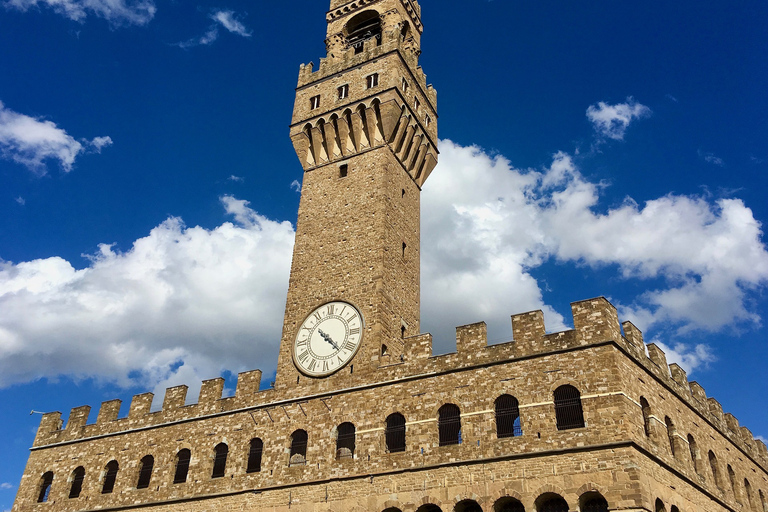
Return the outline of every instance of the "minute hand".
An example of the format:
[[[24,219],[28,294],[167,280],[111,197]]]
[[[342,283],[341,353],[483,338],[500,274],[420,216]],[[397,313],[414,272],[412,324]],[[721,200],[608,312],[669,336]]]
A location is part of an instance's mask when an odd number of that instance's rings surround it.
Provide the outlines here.
[[[338,345],[334,342],[330,335],[326,334],[322,330],[318,330],[319,333],[324,340],[329,343],[332,347],[338,351],[339,349]]]

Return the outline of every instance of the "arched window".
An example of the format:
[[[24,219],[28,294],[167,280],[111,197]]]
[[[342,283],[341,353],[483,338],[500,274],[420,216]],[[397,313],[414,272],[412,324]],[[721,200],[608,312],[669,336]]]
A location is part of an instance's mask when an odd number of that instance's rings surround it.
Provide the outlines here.
[[[144,489],[149,487],[152,475],[154,464],[154,459],[152,455],[147,455],[141,459],[141,463],[138,481],[137,484],[137,489]]]
[[[308,436],[306,431],[300,429],[295,431],[291,436],[290,456],[289,463],[291,465],[302,465],[306,464],[306,456],[308,441]]]
[[[443,446],[461,444],[461,420],[459,407],[453,404],[445,404],[438,410],[438,420],[439,446]]]
[[[483,512],[482,509],[476,501],[472,500],[463,500],[455,505],[454,512]]]
[[[381,21],[379,13],[373,10],[367,10],[353,17],[348,23],[346,27],[347,39],[347,44],[355,49],[356,54],[361,53],[364,49],[364,44],[368,39],[375,38],[380,45],[382,32]]]
[[[581,512],[608,512],[608,503],[602,495],[596,492],[590,492],[582,496],[580,500],[581,503],[580,508]]]
[[[53,472],[47,472],[41,477],[38,494],[37,503],[44,503],[48,501],[49,496],[51,489],[54,476]]]
[[[711,451],[709,451],[708,456],[711,472],[712,472],[713,480],[716,486],[722,488],[722,485],[720,479],[717,460],[715,454]]]
[[[693,436],[690,433],[687,437],[690,454],[694,469],[697,473],[699,472],[698,459],[699,454],[697,444]]]
[[[672,506],[671,507],[670,512],[680,512],[678,507],[674,505]]]
[[[113,460],[108,463],[105,469],[106,471],[103,482],[102,494],[109,494],[113,492],[117,476],[119,469],[119,465],[117,461]]]
[[[355,445],[355,439],[356,431],[355,427],[352,423],[346,422],[338,426],[337,430],[336,449],[336,459],[346,459],[354,457]]]
[[[214,461],[212,473],[210,478],[219,478],[225,476],[227,458],[228,454],[228,445],[224,443],[220,443],[214,447]]]
[[[439,506],[432,504],[426,504],[419,507],[416,512],[442,512],[441,508]]]
[[[762,490],[758,490],[759,495],[760,503],[762,507],[761,512],[768,512],[768,503]]]
[[[671,419],[667,416],[665,417],[665,421],[671,453],[674,458],[676,456],[675,449],[675,441],[676,429]]]
[[[514,498],[509,497],[505,497],[500,499],[495,503],[493,508],[493,512],[525,512],[525,509],[521,502]]]
[[[537,501],[541,500],[540,504],[537,508],[539,512],[569,512],[569,507],[567,503],[561,496],[557,495],[549,495],[544,497],[540,497]]]
[[[70,489],[69,498],[71,499],[78,498],[82,492],[82,488],[85,476],[85,470],[82,466],[77,468],[73,471],[72,478],[72,484]]]
[[[650,405],[645,397],[640,397],[640,402],[643,418],[644,426],[644,430],[646,437],[650,437],[651,429],[650,424],[651,414]]]
[[[177,454],[176,459],[174,479],[173,483],[177,484],[186,482],[189,470],[191,457],[191,453],[189,449],[182,449]]]
[[[749,509],[754,509],[752,502],[752,492],[751,485],[748,480],[745,477],[744,482],[744,492],[746,496],[746,504]]]
[[[387,451],[391,453],[404,452],[406,448],[405,436],[406,432],[406,421],[403,415],[399,413],[393,413],[387,417],[386,422],[385,440],[386,442]]]
[[[567,384],[556,389],[554,393],[554,402],[557,426],[558,430],[563,430],[581,428],[585,427],[580,392],[573,386]]]
[[[660,499],[657,499],[655,503],[655,512],[666,512],[666,509],[663,503]]]
[[[520,422],[519,407],[518,400],[514,397],[506,394],[497,398],[495,402],[495,411],[497,438],[503,438],[519,436],[522,434]]]
[[[727,469],[730,485],[736,501],[740,504],[742,503],[741,497],[738,489],[735,474],[730,464],[727,465]]]
[[[247,473],[260,472],[261,470],[261,465],[263,450],[263,441],[258,438],[251,439],[250,445],[247,466]]]

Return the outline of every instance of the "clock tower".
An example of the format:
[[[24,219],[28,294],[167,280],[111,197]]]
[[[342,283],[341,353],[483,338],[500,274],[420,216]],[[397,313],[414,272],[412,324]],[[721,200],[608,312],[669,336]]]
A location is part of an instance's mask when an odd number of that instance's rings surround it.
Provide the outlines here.
[[[291,139],[304,171],[295,242],[275,387],[285,391],[314,392],[363,384],[375,380],[374,369],[400,361],[406,338],[419,334],[420,294],[420,190],[437,163],[437,129],[436,94],[418,63],[422,28],[420,7],[415,0],[331,0],[331,9],[327,14],[327,54],[316,70],[312,64],[301,66],[290,132]]]

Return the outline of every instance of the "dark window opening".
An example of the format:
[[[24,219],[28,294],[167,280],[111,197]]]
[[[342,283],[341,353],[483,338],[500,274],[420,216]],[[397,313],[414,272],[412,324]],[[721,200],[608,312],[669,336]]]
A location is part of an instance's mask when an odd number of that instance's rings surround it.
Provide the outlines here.
[[[228,453],[228,445],[224,443],[219,443],[214,449],[214,463],[211,478],[219,478],[225,476],[226,469],[226,465]]]
[[[350,459],[354,457],[356,432],[355,427],[352,423],[347,422],[340,425],[337,430],[336,457],[338,459]]]
[[[290,455],[289,464],[292,465],[302,465],[306,464],[306,456],[308,441],[308,436],[306,431],[302,430],[297,430],[292,434],[291,439]]]
[[[731,466],[732,465],[727,465],[727,469],[730,483],[732,492],[733,492],[735,500],[740,504],[743,504],[738,489],[736,481],[735,474]]]
[[[751,509],[753,508],[752,501],[752,493],[751,486],[747,478],[744,481],[744,492],[746,496],[747,506],[750,510]]]
[[[402,244],[402,256],[405,257],[406,255],[407,244],[404,241]]]
[[[495,412],[497,436],[499,438],[513,437],[522,435],[521,425],[520,424],[519,405],[518,401],[515,397],[508,395],[501,395],[495,402]]]
[[[655,503],[655,512],[666,512],[666,509],[663,503],[660,499],[657,499]]]
[[[344,178],[348,176],[348,165],[346,164],[344,164],[339,167],[339,176],[340,178]]]
[[[559,430],[563,430],[579,428],[583,428],[585,425],[581,400],[580,393],[574,386],[569,385],[565,385],[556,389],[554,393],[554,400],[557,428]]]
[[[71,499],[78,498],[82,492],[82,488],[85,476],[85,470],[83,467],[79,467],[74,470],[72,484],[70,489],[69,498]]]
[[[521,502],[514,498],[506,497],[508,498],[503,498],[496,502],[493,509],[493,512],[525,512],[525,509]]]
[[[381,42],[382,29],[381,26],[381,21],[379,13],[373,10],[369,10],[361,13],[352,18],[346,26],[347,38],[347,44],[354,48],[355,55],[364,52],[364,45],[367,40],[374,38],[377,40],[377,47]]]
[[[141,466],[137,485],[137,489],[143,489],[148,488],[150,483],[153,470],[154,463],[154,459],[150,454],[141,459]]]
[[[405,338],[406,332],[406,327],[403,325],[401,325],[401,338]]]
[[[401,198],[404,198],[406,194],[406,193],[405,189],[402,189],[401,194]]]
[[[432,121],[430,116],[428,114],[426,117],[426,126],[429,127],[430,127]]]
[[[342,86],[341,86],[337,89],[338,91],[338,100],[342,100],[347,98],[349,94],[349,86],[350,85],[346,84]]]
[[[680,512],[678,507],[674,505],[672,506],[671,507],[670,512]]]
[[[667,430],[671,453],[674,458],[676,456],[675,447],[675,440],[676,430],[674,425],[672,421],[669,417],[665,417],[665,423]]]
[[[366,77],[366,83],[367,89],[370,89],[378,86],[379,82],[379,76],[378,72],[373,74]]]
[[[708,456],[710,467],[715,485],[721,488],[722,487],[719,475],[717,459],[713,452],[709,450]]]
[[[460,411],[459,407],[453,404],[445,404],[438,410],[438,416],[439,446],[444,446],[461,444],[461,424]]]
[[[644,397],[640,397],[640,403],[643,417],[644,425],[644,430],[646,437],[650,437],[650,419],[651,415],[650,406],[648,402]]]
[[[263,442],[260,438],[256,438],[251,440],[248,458],[247,469],[247,473],[260,472],[261,470],[261,465],[263,450]]]
[[[48,501],[51,489],[54,476],[53,472],[46,472],[41,478],[38,496],[37,503],[44,503]]]
[[[698,461],[698,448],[695,439],[690,433],[687,437],[690,454],[694,469],[697,473],[699,472]]]
[[[391,453],[404,452],[406,448],[405,436],[406,434],[406,421],[403,415],[399,413],[393,413],[387,417],[386,422],[385,438],[387,451]]]
[[[583,512],[608,512],[609,510],[607,501],[601,496],[597,495],[597,496],[588,497],[580,509]]]
[[[547,499],[539,508],[539,512],[568,512],[569,508],[567,503],[561,496],[555,496]]]
[[[191,457],[191,453],[189,449],[184,449],[179,451],[176,457],[176,463],[174,479],[173,483],[177,484],[186,482],[188,474],[190,463]]]
[[[386,344],[382,344],[381,349],[381,356],[385,356],[388,355],[388,348]]]
[[[418,98],[415,98],[414,101],[414,105],[416,113],[418,114],[420,109],[421,104]]]
[[[108,463],[106,467],[106,473],[104,478],[102,490],[102,494],[109,494],[113,492],[115,485],[117,476],[119,469],[119,464],[113,460]]]
[[[472,500],[464,500],[456,504],[454,508],[454,512],[483,512],[482,509],[476,501]]]
[[[320,107],[320,95],[310,98],[310,106],[311,110],[314,110]]]

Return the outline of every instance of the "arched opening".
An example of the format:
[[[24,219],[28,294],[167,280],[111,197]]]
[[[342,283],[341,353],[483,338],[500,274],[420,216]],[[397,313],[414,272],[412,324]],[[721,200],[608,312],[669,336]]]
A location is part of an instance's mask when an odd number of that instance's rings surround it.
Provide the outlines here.
[[[709,451],[708,456],[709,463],[713,478],[713,482],[717,487],[722,488],[722,485],[719,474],[717,459],[715,455],[712,451]]]
[[[253,438],[250,442],[246,473],[261,472],[261,465],[263,450],[263,442],[260,438]]]
[[[519,436],[522,434],[520,423],[519,404],[517,399],[510,395],[506,394],[497,398],[495,402],[495,413],[497,436],[499,438],[503,438]]]
[[[640,403],[643,417],[644,431],[646,437],[650,437],[650,433],[651,431],[650,426],[650,422],[651,412],[649,403],[645,397],[640,397]]]
[[[336,456],[337,460],[342,459],[350,459],[354,457],[356,431],[355,427],[352,423],[346,422],[340,425],[337,429],[336,450]]]
[[[673,457],[676,457],[675,444],[676,429],[671,419],[666,415],[665,421],[671,453]]]
[[[438,420],[439,446],[444,446],[461,444],[461,424],[460,411],[459,407],[453,404],[445,404],[438,410]]]
[[[697,444],[693,436],[690,433],[687,437],[688,445],[691,458],[694,469],[697,473],[699,472],[698,459],[699,455],[698,448]]]
[[[559,495],[552,493],[546,493],[538,498],[536,501],[536,506],[537,512],[569,512],[569,507],[566,501]]]
[[[410,26],[409,22],[405,21],[404,21],[401,28],[400,35],[402,40],[406,40],[410,35]]]
[[[605,498],[599,492],[590,492],[580,496],[580,512],[609,512],[608,504]]]
[[[510,497],[505,497],[499,499],[494,505],[493,512],[525,512],[525,509],[522,503],[518,500],[514,498]]]
[[[749,509],[754,509],[752,497],[752,492],[751,485],[748,480],[745,477],[744,482],[744,491],[746,498],[746,504]]]
[[[439,506],[432,504],[426,504],[419,507],[416,512],[442,512],[441,508]]]
[[[483,512],[481,507],[476,501],[472,500],[463,500],[456,504],[454,508],[454,512]]]
[[[666,512],[666,509],[663,503],[660,499],[657,499],[655,503],[655,512]]]
[[[585,427],[580,392],[574,386],[568,385],[563,385],[556,389],[554,393],[554,400],[557,428],[559,430],[563,430],[581,428]]]
[[[387,417],[386,422],[385,439],[387,451],[391,453],[404,452],[406,448],[406,421],[403,415],[399,413],[393,413]]]
[[[108,463],[106,467],[106,471],[103,483],[102,490],[102,494],[109,494],[113,492],[115,485],[117,476],[119,469],[119,465],[117,461],[113,460]]]
[[[761,511],[764,512],[768,512],[768,503],[762,490],[758,491],[761,507]]]
[[[391,507],[386,509],[382,512],[403,512],[399,509],[394,507]]]
[[[189,449],[182,449],[177,454],[175,463],[174,484],[184,483],[186,482],[190,465],[191,453]]]
[[[48,501],[51,489],[54,476],[53,472],[47,472],[41,477],[38,494],[37,503],[44,503]]]
[[[306,456],[308,441],[308,436],[306,431],[299,429],[294,432],[291,436],[290,456],[289,465],[302,465],[306,464]]]
[[[732,465],[727,465],[727,469],[729,480],[730,485],[736,501],[740,504],[742,504],[741,498],[737,484],[735,474],[731,466]]]
[[[680,512],[678,507],[674,505],[672,506],[671,507],[670,512]]]
[[[374,10],[369,10],[358,14],[351,19],[345,27],[346,39],[348,46],[354,48],[355,54],[363,53],[365,41],[375,37],[377,41],[377,47],[381,42],[381,37],[382,31],[380,14]]]
[[[228,445],[224,443],[219,443],[214,449],[214,461],[212,473],[210,478],[219,478],[225,476],[226,469],[226,465],[228,454]]]
[[[144,489],[149,487],[153,470],[154,463],[154,459],[152,455],[147,455],[141,459],[140,464],[141,462],[137,485],[137,489]]]
[[[72,478],[72,484],[70,489],[69,498],[71,499],[78,498],[81,494],[84,480],[85,476],[85,470],[82,466],[77,468],[73,471]]]

